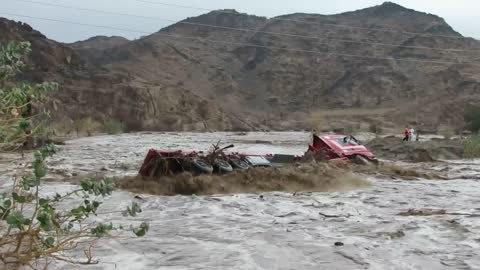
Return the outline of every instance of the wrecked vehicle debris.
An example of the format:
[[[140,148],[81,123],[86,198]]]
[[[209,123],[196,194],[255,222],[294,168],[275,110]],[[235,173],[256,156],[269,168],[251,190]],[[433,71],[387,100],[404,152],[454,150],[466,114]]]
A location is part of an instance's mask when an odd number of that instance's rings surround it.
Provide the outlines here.
[[[320,161],[343,162],[352,162],[363,165],[367,165],[371,163],[377,163],[375,155],[359,142],[355,137],[335,134],[331,135],[318,136],[314,134],[312,142],[303,156],[283,154],[249,154],[234,152],[225,153],[225,150],[233,148],[233,144],[221,148],[218,143],[213,146],[211,151],[207,153],[200,151],[185,151],[181,150],[171,151],[150,149],[138,173],[144,177],[151,177],[177,174],[185,172],[190,172],[196,174],[208,174],[215,173],[220,174],[229,173],[235,170],[245,170],[252,167],[267,167],[274,166],[302,161],[304,162],[313,160]]]
[[[335,162],[345,162],[352,161],[358,164],[367,165],[370,163],[376,163],[378,162],[374,154],[363,145],[355,137],[335,134],[331,135],[318,136],[314,134],[313,137],[313,143],[309,147],[305,156],[310,156],[318,160],[327,160]]]

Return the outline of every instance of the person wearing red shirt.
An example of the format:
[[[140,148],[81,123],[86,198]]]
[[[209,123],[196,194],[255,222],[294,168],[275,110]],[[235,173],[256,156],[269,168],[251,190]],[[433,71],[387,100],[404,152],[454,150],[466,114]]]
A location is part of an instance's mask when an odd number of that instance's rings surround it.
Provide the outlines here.
[[[410,129],[407,127],[405,130],[404,134],[405,136],[403,140],[404,141],[409,141],[410,136],[411,132],[410,134]]]

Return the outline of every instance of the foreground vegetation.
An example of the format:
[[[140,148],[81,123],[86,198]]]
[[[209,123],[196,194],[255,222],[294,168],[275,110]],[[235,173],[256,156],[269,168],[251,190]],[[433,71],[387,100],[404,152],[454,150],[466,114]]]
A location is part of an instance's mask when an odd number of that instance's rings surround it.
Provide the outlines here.
[[[22,58],[30,52],[30,44],[25,42],[19,43],[12,42],[7,45],[0,48],[0,150],[13,150],[22,147],[33,147],[37,137],[47,133],[47,128],[45,124],[49,117],[49,113],[43,105],[42,100],[46,94],[56,90],[58,86],[56,83],[43,83],[39,84],[17,83],[15,78],[16,74],[20,72],[24,65]]]
[[[0,190],[0,223],[0,269],[16,269],[22,266],[28,266],[33,269],[46,268],[51,261],[57,260],[83,264],[96,263],[93,257],[91,242],[96,239],[109,236],[112,231],[117,230],[131,231],[137,236],[145,236],[149,224],[143,223],[136,227],[125,228],[97,222],[92,217],[99,215],[98,210],[102,203],[101,199],[111,194],[113,190],[113,183],[111,179],[90,179],[83,181],[78,188],[68,193],[51,196],[43,196],[40,191],[48,169],[45,160],[57,151],[52,144],[35,151],[31,167],[17,168],[22,172],[13,176],[0,176],[13,179],[8,190]],[[15,76],[24,66],[22,59],[30,50],[30,43],[12,43],[0,48],[0,151],[11,151],[39,146],[36,141],[49,132],[47,124],[50,114],[43,106],[46,95],[58,88],[56,83],[45,83],[33,85],[26,83],[16,83]],[[138,204],[134,203],[123,211],[118,211],[126,215],[135,216],[142,211]],[[70,257],[68,253],[84,247],[85,261]],[[78,195],[79,204],[71,209],[62,205],[65,200]]]

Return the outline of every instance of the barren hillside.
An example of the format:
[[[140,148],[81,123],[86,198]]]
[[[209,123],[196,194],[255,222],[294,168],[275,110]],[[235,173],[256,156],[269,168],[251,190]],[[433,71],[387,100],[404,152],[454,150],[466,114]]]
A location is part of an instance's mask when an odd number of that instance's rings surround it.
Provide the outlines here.
[[[455,31],[440,17],[407,9],[395,4],[387,2],[379,6],[331,16],[312,14],[292,14],[270,19],[243,14],[230,10],[220,10],[182,21],[133,42],[117,37],[98,37],[73,44],[62,45],[47,39],[27,26],[1,20],[0,32],[15,33],[5,38],[30,40],[38,52],[31,59],[39,67],[50,62],[53,69],[39,69],[39,75],[59,81],[64,86],[56,98],[66,118],[77,119],[93,116],[100,122],[110,117],[126,122],[130,129],[177,130],[242,129],[265,128],[278,129],[311,128],[311,113],[323,116],[330,127],[344,127],[356,121],[362,123],[379,122],[392,127],[412,123],[429,130],[445,125],[460,127],[462,110],[466,102],[475,102],[480,100],[480,42],[470,38],[465,38]]]
[[[196,130],[229,130],[233,129],[246,130],[254,129],[251,125],[226,114],[213,102],[200,97],[184,87],[177,85],[170,85],[148,80],[129,72],[118,71],[89,63],[89,58],[82,53],[82,49],[88,49],[88,42],[98,42],[103,40],[96,38],[86,41],[83,47],[79,44],[72,46],[63,44],[50,40],[27,25],[0,18],[0,42],[4,44],[12,40],[31,42],[33,51],[27,60],[29,71],[24,73],[17,79],[38,82],[46,80],[56,81],[61,85],[60,90],[51,97],[50,105],[53,115],[57,118],[54,124],[61,132],[72,132],[99,129],[105,121],[113,119],[123,122],[127,130],[177,130],[181,131]],[[111,46],[113,42],[104,42],[102,49]],[[119,44],[123,41],[118,38]]]

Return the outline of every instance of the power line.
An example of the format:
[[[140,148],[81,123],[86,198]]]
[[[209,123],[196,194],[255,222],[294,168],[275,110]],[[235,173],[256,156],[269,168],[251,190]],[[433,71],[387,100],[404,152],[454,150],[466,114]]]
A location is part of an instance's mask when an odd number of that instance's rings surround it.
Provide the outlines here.
[[[95,28],[99,28],[115,30],[126,32],[145,34],[152,34],[149,32],[125,28],[123,28],[112,26],[107,26],[99,25],[84,23],[67,21],[56,19],[40,17],[25,15],[10,13],[3,12],[3,14],[19,17],[28,18],[47,21],[57,22],[75,25],[85,26]]]
[[[420,60],[408,58],[380,57],[340,53],[328,52],[323,52],[312,50],[294,49],[274,46],[270,46],[247,43],[235,42],[202,38],[197,37],[168,34],[159,32],[155,34],[158,35],[172,38],[187,39],[227,45],[233,45],[266,49],[273,50],[289,51],[299,53],[307,53],[321,55],[347,57],[352,58],[376,60],[399,61],[421,63],[443,64],[448,65],[467,64],[480,67],[480,64],[469,62],[453,62],[433,60]],[[92,24],[74,22],[56,19],[47,18],[32,16],[10,13],[3,12],[3,14],[20,17],[34,19],[77,25],[86,26],[96,28],[112,29],[115,30],[129,32],[146,34],[148,32],[137,30]]]
[[[105,14],[124,16],[153,20],[167,21],[180,24],[214,28],[230,30],[242,32],[248,32],[259,33],[296,38],[312,39],[319,40],[330,40],[345,43],[351,43],[364,44],[378,46],[400,48],[417,49],[454,52],[480,52],[480,49],[476,50],[459,49],[451,48],[437,48],[421,46],[417,46],[401,45],[377,42],[353,40],[337,38],[314,36],[310,36],[287,33],[275,32],[252,29],[230,27],[215,25],[198,23],[183,21],[177,22],[176,20],[154,17],[125,13],[121,13],[102,10],[86,8],[71,6],[27,0],[14,0],[12,1],[30,3],[41,5],[69,9],[93,12]]]
[[[321,23],[308,21],[289,19],[275,17],[269,19],[271,20],[284,21],[301,23],[317,25],[325,25],[334,27],[355,29],[359,30],[363,30],[383,32],[400,33],[408,35],[415,35],[429,37],[439,37],[457,39],[470,39],[469,37],[446,35],[427,34],[425,33],[414,32],[384,28],[372,28],[356,26],[341,24],[327,23]],[[225,10],[213,10],[199,7],[184,5],[175,4],[155,1],[147,0],[134,0],[134,1],[152,4],[188,9],[210,12],[229,14],[236,15],[245,16],[249,16],[248,14]]]

